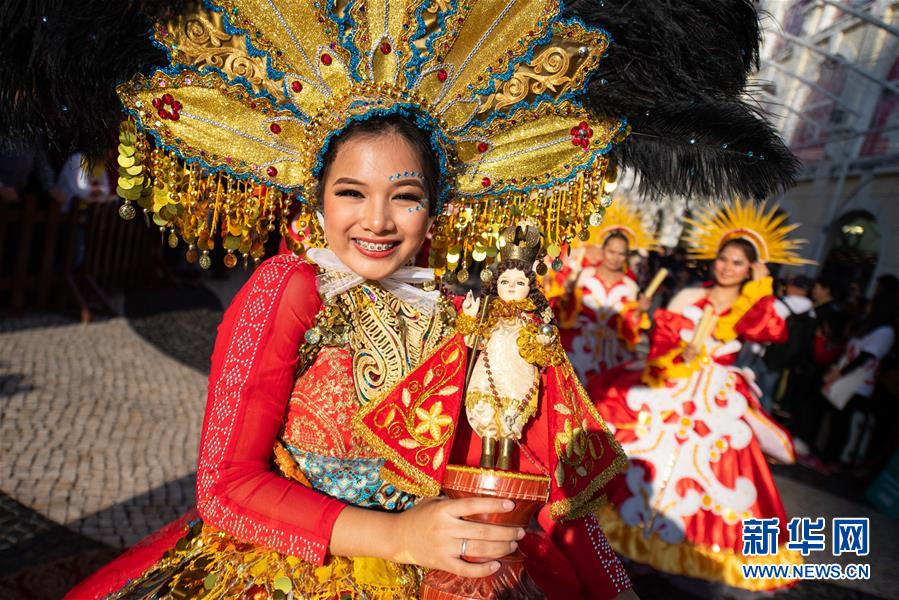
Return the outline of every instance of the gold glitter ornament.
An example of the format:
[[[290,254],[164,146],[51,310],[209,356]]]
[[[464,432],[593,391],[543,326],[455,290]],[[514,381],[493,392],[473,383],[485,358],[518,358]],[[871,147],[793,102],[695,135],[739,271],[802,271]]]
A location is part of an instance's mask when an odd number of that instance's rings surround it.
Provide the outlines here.
[[[118,213],[121,218],[125,220],[133,220],[136,215],[136,211],[130,200],[126,200],[125,203],[120,206],[118,210]]]

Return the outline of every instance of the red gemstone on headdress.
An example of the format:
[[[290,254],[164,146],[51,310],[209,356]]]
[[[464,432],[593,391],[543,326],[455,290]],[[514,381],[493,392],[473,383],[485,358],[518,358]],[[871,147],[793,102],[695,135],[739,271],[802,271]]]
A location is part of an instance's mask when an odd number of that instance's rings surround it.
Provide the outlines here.
[[[385,41],[380,44],[380,51],[385,55],[390,53],[392,49],[390,43],[386,41]]]
[[[281,126],[277,123],[272,123],[270,126],[270,130],[275,134],[279,134],[281,131]]]
[[[477,149],[479,153],[483,153],[487,151],[489,147],[487,143],[485,142],[479,142],[477,146]]]
[[[491,182],[490,178],[486,177],[485,176],[482,180],[482,186],[486,188],[490,186],[492,182]]]
[[[167,119],[171,116],[169,112],[163,108],[162,108],[158,110],[158,116],[162,119]]]
[[[170,116],[171,120],[176,121],[178,121],[180,117],[180,114],[177,112],[172,112]]]
[[[439,69],[437,72],[437,77],[440,82],[443,82],[447,80],[448,74],[446,70],[444,69]]]
[[[267,168],[266,172],[269,177],[275,177],[278,173],[277,169],[273,166],[271,166]]]
[[[170,105],[173,103],[173,98],[171,94],[167,93],[162,96],[162,99],[163,103]]]
[[[174,110],[176,111],[180,111],[183,107],[182,103],[176,100],[175,100],[172,105]]]
[[[152,103],[153,107],[158,110],[158,109],[162,108],[163,104],[162,100],[159,98],[153,98]]]
[[[326,66],[330,65],[332,62],[332,58],[330,54],[325,53],[321,55],[321,62]]]
[[[303,87],[302,83],[299,81],[296,81],[292,82],[291,87],[294,92],[298,93],[302,91]]]

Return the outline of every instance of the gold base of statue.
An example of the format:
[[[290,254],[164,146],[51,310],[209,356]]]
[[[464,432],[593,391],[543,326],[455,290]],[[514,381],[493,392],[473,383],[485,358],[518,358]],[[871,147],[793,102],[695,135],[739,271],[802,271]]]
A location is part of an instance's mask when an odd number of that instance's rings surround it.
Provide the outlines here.
[[[549,477],[474,467],[448,465],[443,486],[443,493],[451,499],[477,497],[503,498],[515,501],[515,508],[511,512],[474,515],[468,516],[467,520],[481,523],[521,528],[527,528],[534,515],[548,500]],[[525,571],[525,555],[519,549],[500,559],[500,570],[485,578],[467,578],[436,570],[428,573],[422,582],[420,596],[421,600],[457,600],[462,599],[519,600],[545,598],[544,594]],[[474,557],[464,557],[470,562],[488,562]]]

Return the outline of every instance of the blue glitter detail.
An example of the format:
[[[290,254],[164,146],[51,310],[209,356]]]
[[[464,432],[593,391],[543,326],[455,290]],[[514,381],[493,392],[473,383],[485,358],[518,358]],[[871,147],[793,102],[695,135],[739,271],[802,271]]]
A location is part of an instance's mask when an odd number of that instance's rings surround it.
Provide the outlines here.
[[[420,76],[420,68],[430,57],[434,56],[433,43],[446,32],[446,19],[458,12],[458,4],[456,0],[450,0],[450,9],[438,17],[437,26],[432,34],[424,40],[426,51],[423,55],[414,44],[410,46],[412,57],[405,68],[407,81],[417,81]],[[418,40],[428,31],[422,15],[430,3],[423,1],[416,11],[414,19],[417,24],[417,29],[410,39]]]
[[[414,501],[414,496],[402,492],[399,498],[384,498],[385,494],[392,496],[396,490],[381,480],[380,470],[385,461],[380,458],[340,458],[304,452],[292,446],[286,447],[314,489],[330,496],[359,507],[396,509],[398,500],[404,509]]]
[[[359,74],[359,66],[365,53],[362,52],[355,44],[351,43],[353,29],[357,26],[356,22],[351,16],[351,7],[355,2],[351,2],[346,8],[346,18],[340,19],[336,13],[336,0],[328,0],[327,5],[327,12],[329,17],[337,26],[338,31],[337,38],[341,46],[350,53],[350,60],[348,66],[348,72],[351,78],[357,83],[365,81],[364,76]]]

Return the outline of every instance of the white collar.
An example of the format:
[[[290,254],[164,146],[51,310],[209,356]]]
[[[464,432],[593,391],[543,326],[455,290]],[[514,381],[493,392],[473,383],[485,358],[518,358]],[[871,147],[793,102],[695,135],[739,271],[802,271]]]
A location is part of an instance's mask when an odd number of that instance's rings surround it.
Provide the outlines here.
[[[425,314],[431,315],[435,310],[440,294],[439,290],[425,291],[412,285],[434,280],[434,269],[415,267],[402,267],[389,276],[377,281],[386,290]],[[342,262],[333,251],[325,248],[309,248],[306,253],[307,257],[325,271],[317,277],[319,293],[327,300],[353,288],[367,280],[357,274]]]

